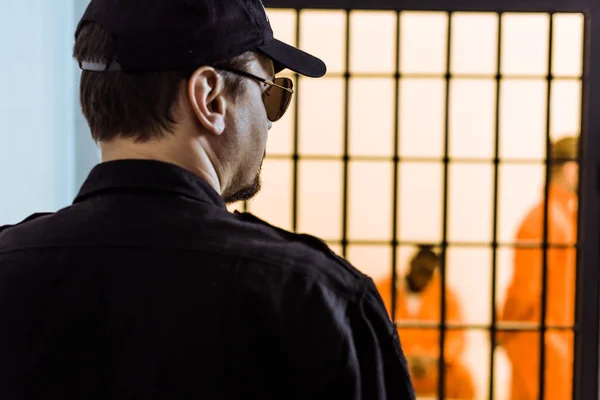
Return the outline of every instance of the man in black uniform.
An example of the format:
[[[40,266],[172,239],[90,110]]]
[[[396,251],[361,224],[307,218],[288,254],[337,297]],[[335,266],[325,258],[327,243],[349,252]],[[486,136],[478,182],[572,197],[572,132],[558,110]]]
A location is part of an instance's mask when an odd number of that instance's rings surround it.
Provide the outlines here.
[[[259,174],[269,127],[285,113],[293,93],[292,80],[273,76],[285,67],[309,77],[321,77],[327,69],[321,60],[275,40],[260,0],[92,0],[76,32],[75,57],[82,68],[81,103],[93,136],[102,149],[103,162],[94,168],[71,206],[52,214],[36,214],[16,226],[0,227],[0,399],[310,399],[415,399],[398,337],[372,281],[334,254],[318,239],[277,229],[248,214],[230,214],[224,204],[251,198],[260,188]]]

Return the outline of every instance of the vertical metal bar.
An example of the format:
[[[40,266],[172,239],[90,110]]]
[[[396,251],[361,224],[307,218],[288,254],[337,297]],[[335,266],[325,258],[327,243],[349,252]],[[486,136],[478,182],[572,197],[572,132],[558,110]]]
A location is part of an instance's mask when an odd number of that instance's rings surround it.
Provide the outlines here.
[[[599,266],[600,260],[599,242],[600,180],[600,155],[597,151],[600,147],[600,116],[597,111],[600,107],[600,54],[596,51],[592,51],[592,45],[597,46],[600,41],[600,24],[597,20],[600,15],[600,8],[596,4],[585,17],[584,55],[582,89],[582,123],[580,145],[581,162],[579,192],[580,196],[578,221],[577,284],[576,288],[575,343],[573,398],[577,400],[599,400],[599,328],[598,324],[600,308]]]
[[[344,76],[345,82],[344,127],[343,150],[343,176],[342,221],[342,237],[341,244],[343,257],[347,257],[348,239],[348,208],[349,186],[349,108],[350,86],[350,61],[351,37],[350,39],[351,10],[346,9],[346,30],[345,34],[346,40],[345,53],[345,67]]]
[[[299,195],[298,185],[299,167],[299,115],[300,111],[299,100],[300,90],[296,90],[295,97],[295,112],[293,126],[293,152],[292,156],[293,164],[292,200],[292,231],[295,232],[298,230],[298,217]],[[296,9],[296,22],[295,43],[297,47],[300,47],[301,27],[300,9]],[[296,88],[299,88],[300,78],[300,74],[296,73],[294,75],[294,84]]]
[[[490,346],[490,362],[489,366],[490,380],[488,399],[493,400],[494,396],[495,355],[497,325],[496,300],[497,295],[496,286],[498,263],[498,259],[497,255],[498,249],[498,219],[499,215],[498,211],[499,203],[499,177],[500,155],[500,112],[501,90],[502,41],[502,13],[498,13],[498,29],[497,52],[496,79],[495,125],[494,158],[494,167],[493,206],[492,249],[491,309]]]
[[[539,349],[539,393],[538,398],[544,399],[545,385],[545,334],[547,329],[546,324],[547,300],[547,271],[548,251],[549,247],[548,242],[549,231],[548,227],[549,223],[548,219],[549,213],[549,198],[551,179],[551,169],[552,165],[551,152],[551,148],[552,144],[550,135],[551,129],[551,111],[552,83],[553,79],[552,75],[553,35],[553,13],[550,13],[549,28],[548,72],[547,75],[547,95],[546,118],[546,171],[544,193],[543,228],[542,255],[542,274],[541,307],[539,332],[540,336]]]
[[[395,75],[395,85],[394,104],[395,108],[394,121],[394,137],[393,141],[394,151],[393,191],[392,212],[392,253],[391,257],[392,263],[391,313],[393,322],[396,322],[397,281],[398,275],[397,271],[398,259],[397,255],[398,245],[398,225],[399,185],[399,165],[400,121],[399,111],[400,103],[400,47],[401,13],[397,12],[396,36]]]
[[[445,387],[445,338],[447,326],[446,321],[446,270],[448,239],[449,177],[449,150],[450,136],[449,138],[450,105],[451,57],[452,27],[453,13],[448,11],[447,41],[446,48],[447,54],[445,80],[445,93],[444,150],[443,207],[442,236],[440,264],[441,278],[440,325],[440,356],[438,362],[438,399],[444,399]]]
[[[580,12],[593,6],[594,0],[539,0],[534,2],[514,0],[467,1],[463,0],[450,2],[446,0],[407,0],[400,2],[396,0],[265,0],[264,2],[267,6],[277,8],[293,8],[301,4],[303,8],[320,9],[341,9],[346,8],[372,10],[392,10],[400,8],[407,11],[439,11],[496,12],[501,10],[507,12],[546,12],[550,10],[557,12]]]

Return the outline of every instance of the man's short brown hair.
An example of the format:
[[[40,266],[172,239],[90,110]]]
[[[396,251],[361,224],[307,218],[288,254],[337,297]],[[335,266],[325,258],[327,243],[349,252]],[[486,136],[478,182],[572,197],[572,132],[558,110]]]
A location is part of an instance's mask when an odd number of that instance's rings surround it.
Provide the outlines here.
[[[118,71],[102,72],[82,71],[80,87],[80,100],[83,113],[89,124],[93,138],[97,141],[109,141],[117,136],[133,138],[138,141],[146,141],[162,137],[167,132],[171,131],[176,122],[177,110],[175,105],[182,83],[190,77],[193,71],[180,71],[129,73]],[[79,62],[106,62],[116,61],[116,47],[114,38],[99,25],[94,23],[89,23],[83,27],[78,36],[74,48],[74,58]],[[251,59],[251,53],[247,53],[214,67],[224,67],[245,70]],[[227,87],[234,97],[241,89],[243,84],[234,74],[224,73]]]
[[[577,162],[579,155],[579,138],[575,136],[568,136],[556,141],[551,144],[550,155],[550,168],[551,176],[555,176],[559,174],[566,163],[571,162]]]

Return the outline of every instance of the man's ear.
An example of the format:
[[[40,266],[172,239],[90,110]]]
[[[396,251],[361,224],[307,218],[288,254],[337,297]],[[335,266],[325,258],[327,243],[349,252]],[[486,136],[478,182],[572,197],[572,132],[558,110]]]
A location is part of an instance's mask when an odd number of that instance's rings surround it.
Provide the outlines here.
[[[200,124],[209,132],[215,135],[220,135],[224,132],[225,126],[226,101],[225,94],[225,83],[223,78],[213,67],[201,67],[195,71],[189,80],[188,87],[188,96],[193,110]]]

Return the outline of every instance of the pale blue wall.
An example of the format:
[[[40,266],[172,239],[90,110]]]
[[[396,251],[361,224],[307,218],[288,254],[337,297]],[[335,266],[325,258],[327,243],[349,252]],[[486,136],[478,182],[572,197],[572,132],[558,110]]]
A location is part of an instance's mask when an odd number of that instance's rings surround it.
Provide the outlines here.
[[[88,1],[84,0],[0,0],[0,220],[0,225],[16,222],[34,212],[55,210],[69,204],[72,200],[81,181],[98,159],[96,150],[87,133],[87,127],[81,116],[77,100],[78,69],[71,56],[75,26]]]
[[[79,103],[79,97],[78,86],[81,72],[79,68],[75,66],[74,74],[76,85],[76,89],[73,95],[73,101],[76,105],[75,122],[75,161],[75,187],[79,188],[87,176],[89,172],[100,160],[100,154],[99,149],[91,138],[88,126],[80,110]],[[78,22],[84,12],[90,0],[74,0],[75,6],[75,21]]]

